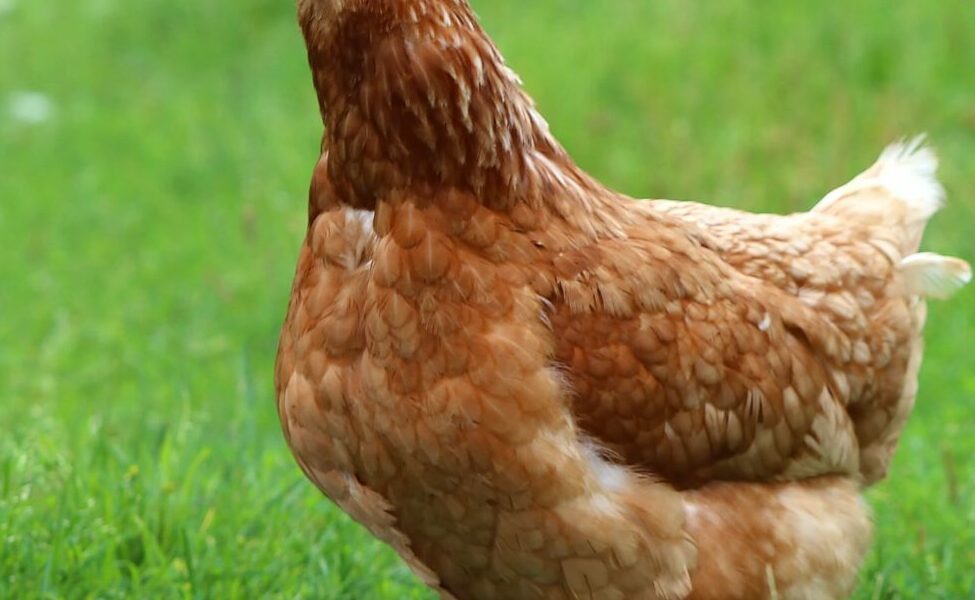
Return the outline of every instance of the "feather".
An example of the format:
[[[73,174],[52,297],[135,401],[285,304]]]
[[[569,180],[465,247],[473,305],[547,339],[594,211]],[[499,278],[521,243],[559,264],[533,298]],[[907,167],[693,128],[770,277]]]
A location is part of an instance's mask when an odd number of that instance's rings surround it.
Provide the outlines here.
[[[927,252],[910,255],[900,263],[900,271],[904,279],[908,292],[913,295],[937,299],[947,299],[958,291],[971,281],[972,273],[970,265],[961,259]]]

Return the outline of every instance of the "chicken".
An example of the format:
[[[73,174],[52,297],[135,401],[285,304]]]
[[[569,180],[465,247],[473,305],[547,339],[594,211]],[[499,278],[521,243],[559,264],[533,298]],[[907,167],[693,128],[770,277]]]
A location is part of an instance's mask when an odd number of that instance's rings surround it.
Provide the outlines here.
[[[926,296],[948,296],[972,277],[962,260],[917,252],[925,222],[942,205],[934,154],[919,143],[894,145],[867,172],[832,193],[807,214],[757,215],[685,202],[636,201],[608,189],[580,170],[562,149],[464,0],[297,0],[325,129],[323,149],[310,186],[308,231],[301,251],[276,366],[277,405],[285,437],[303,472],[337,505],[396,551],[444,599],[669,599],[842,598],[850,594],[873,531],[862,489],[883,477],[916,394]]]

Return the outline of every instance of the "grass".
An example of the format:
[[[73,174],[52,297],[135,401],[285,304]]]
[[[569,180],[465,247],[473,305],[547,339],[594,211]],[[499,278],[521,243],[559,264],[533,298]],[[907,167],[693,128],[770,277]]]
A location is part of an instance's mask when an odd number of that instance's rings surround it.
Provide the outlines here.
[[[299,473],[283,443],[274,409],[271,367],[305,215],[304,197],[321,130],[291,3],[285,0],[171,0],[60,2],[0,0],[0,363],[0,596],[12,598],[430,598],[393,556],[318,495]],[[538,0],[479,0],[476,7],[564,142],[585,168],[632,195],[698,199],[756,210],[800,210],[869,163],[885,142],[926,130],[942,155],[951,206],[930,228],[930,249],[975,258],[975,73],[975,3],[893,3],[877,0],[812,3]],[[975,304],[971,290],[951,302],[932,306],[921,397],[889,479],[870,493],[879,531],[857,599],[975,597],[975,370],[971,369],[970,341],[975,335]]]

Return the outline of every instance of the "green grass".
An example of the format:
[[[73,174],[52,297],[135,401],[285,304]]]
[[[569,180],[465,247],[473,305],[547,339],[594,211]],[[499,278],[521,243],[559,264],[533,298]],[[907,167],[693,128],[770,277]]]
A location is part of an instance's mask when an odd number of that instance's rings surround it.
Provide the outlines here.
[[[317,494],[292,462],[278,428],[271,381],[273,357],[305,217],[305,194],[321,131],[290,0],[92,0],[85,2],[0,0],[0,453],[0,596],[12,598],[430,598],[394,557]],[[965,1],[687,2],[680,0],[479,0],[476,7],[559,135],[584,168],[632,195],[696,199],[760,210],[799,210],[867,165],[886,142],[925,130],[941,151],[952,206],[930,227],[929,248],[973,258],[975,210],[975,3]],[[921,397],[889,480],[871,492],[879,533],[857,598],[972,598],[975,594],[975,383],[969,344],[975,337],[975,290],[932,308]],[[23,92],[43,93],[51,107],[24,97]]]

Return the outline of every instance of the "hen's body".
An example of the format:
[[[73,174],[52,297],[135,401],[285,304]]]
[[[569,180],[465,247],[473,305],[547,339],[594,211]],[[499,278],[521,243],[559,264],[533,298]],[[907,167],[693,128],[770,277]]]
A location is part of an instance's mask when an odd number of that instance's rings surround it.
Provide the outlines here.
[[[813,213],[786,217],[760,216],[684,203],[638,203],[607,190],[577,169],[556,143],[462,0],[302,0],[299,9],[327,129],[323,155],[313,179],[308,236],[301,253],[277,367],[278,405],[286,436],[303,470],[331,499],[393,547],[432,585],[459,598],[760,598],[775,590],[784,598],[837,598],[849,593],[871,532],[860,486],[882,476],[914,396],[927,275],[961,281],[964,264],[935,256],[906,262],[939,198],[928,154],[905,152],[880,163],[877,186],[854,185],[828,199]],[[615,451],[620,461],[602,456],[602,447]]]

